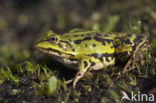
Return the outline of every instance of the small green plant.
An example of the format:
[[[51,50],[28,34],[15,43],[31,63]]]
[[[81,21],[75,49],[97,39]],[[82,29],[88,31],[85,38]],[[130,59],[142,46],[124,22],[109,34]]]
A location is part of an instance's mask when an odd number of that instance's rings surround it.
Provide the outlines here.
[[[57,89],[58,83],[57,82],[57,78],[55,76],[51,76],[47,81],[48,82],[41,82],[38,84],[39,83],[34,83],[33,87],[37,95],[53,95],[53,94]]]
[[[12,72],[9,67],[5,68],[0,68],[0,84],[1,84],[5,81],[12,81],[14,83],[18,85],[19,83],[19,81],[18,77],[14,76],[12,73]]]
[[[115,103],[121,103],[120,98],[119,100],[119,95],[114,91],[111,89],[108,90],[108,91],[111,96],[111,97]]]
[[[21,90],[19,89],[13,89],[12,92],[14,95],[21,93]]]
[[[53,93],[57,88],[57,80],[55,76],[51,76],[48,81],[48,86],[47,84],[48,88],[47,86],[48,90],[47,93],[49,94],[53,94]]]
[[[137,21],[129,22],[129,26],[130,32],[137,33],[141,33],[141,21],[139,20]]]
[[[156,39],[152,39],[151,46],[152,48],[156,47]]]
[[[129,74],[129,76],[128,76],[130,80],[129,84],[134,86],[137,85],[136,76]]]

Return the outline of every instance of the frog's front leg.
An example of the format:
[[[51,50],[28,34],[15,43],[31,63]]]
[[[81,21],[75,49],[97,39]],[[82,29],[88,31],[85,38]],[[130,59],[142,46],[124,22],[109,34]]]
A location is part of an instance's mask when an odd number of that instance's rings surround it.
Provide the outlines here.
[[[78,71],[74,79],[73,84],[73,88],[77,87],[76,86],[76,83],[82,78],[88,69],[91,65],[91,62],[90,57],[86,56],[88,57],[85,57],[81,59],[79,64],[78,65]]]

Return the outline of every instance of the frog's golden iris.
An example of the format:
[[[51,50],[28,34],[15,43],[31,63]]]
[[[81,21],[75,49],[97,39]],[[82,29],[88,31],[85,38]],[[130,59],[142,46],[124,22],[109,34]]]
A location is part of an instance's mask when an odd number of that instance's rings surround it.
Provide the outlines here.
[[[136,53],[139,54],[140,51],[145,51],[140,48],[145,47],[144,45],[147,44],[147,38],[144,36],[136,34],[120,33],[108,33],[93,31],[75,31],[73,30],[72,32],[66,33],[62,35],[60,34],[55,34],[54,32],[50,31],[49,31],[45,37],[39,40],[35,43],[35,47],[40,51],[47,54],[51,55],[52,57],[66,66],[70,68],[78,70],[78,72],[73,80],[73,87],[75,88],[77,81],[83,77],[87,70],[98,70],[110,65],[112,65],[115,63],[115,59],[117,59],[121,61],[128,61],[127,65],[125,66],[124,71],[125,72],[127,68],[131,63],[133,59],[137,58]]]

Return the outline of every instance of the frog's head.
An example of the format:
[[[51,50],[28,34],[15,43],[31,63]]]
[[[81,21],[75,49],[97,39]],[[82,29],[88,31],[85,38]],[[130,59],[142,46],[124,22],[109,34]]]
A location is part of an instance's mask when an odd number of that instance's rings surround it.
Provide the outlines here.
[[[62,35],[58,35],[51,31],[49,31],[45,37],[40,39],[41,40],[36,41],[34,45],[38,50],[42,52],[53,56],[62,57],[67,57],[73,55],[74,55],[72,51],[72,49],[68,42],[63,42],[63,39],[62,41],[60,36]]]

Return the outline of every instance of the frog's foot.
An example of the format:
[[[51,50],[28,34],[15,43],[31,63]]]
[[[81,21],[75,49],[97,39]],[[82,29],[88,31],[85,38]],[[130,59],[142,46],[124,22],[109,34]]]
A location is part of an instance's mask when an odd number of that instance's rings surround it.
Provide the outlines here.
[[[133,61],[132,57],[127,63],[124,68],[122,72],[124,74],[125,74],[132,63],[132,59]]]
[[[123,71],[121,72],[124,74],[129,71],[135,68],[136,68],[136,64],[138,60],[138,59],[135,54],[131,57],[133,58],[130,58],[130,59],[125,66]]]
[[[83,77],[84,73],[82,73],[78,72],[76,75],[76,76],[73,82],[73,88],[75,88],[78,81]]]

